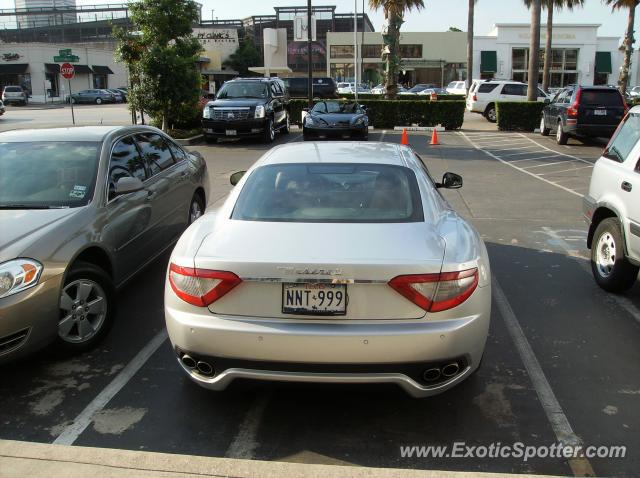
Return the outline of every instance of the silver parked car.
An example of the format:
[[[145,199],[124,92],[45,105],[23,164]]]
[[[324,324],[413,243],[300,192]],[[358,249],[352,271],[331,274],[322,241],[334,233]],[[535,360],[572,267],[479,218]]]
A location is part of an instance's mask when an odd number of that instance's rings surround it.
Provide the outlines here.
[[[172,254],[165,289],[165,314],[168,331],[179,363],[190,378],[203,387],[220,391],[236,378],[310,382],[395,383],[417,398],[433,395],[460,383],[477,369],[482,358],[490,320],[491,298],[490,268],[486,249],[477,231],[451,208],[437,189],[462,187],[462,177],[446,172],[441,183],[434,181],[420,158],[408,147],[387,143],[337,142],[283,144],[270,150],[247,173],[239,172],[230,177],[235,187],[219,210],[206,214],[183,234]]]
[[[121,285],[174,243],[187,226],[203,213],[206,204],[207,184],[205,162],[199,154],[187,152],[156,128],[143,126],[121,127],[87,127],[13,131],[0,133],[0,362],[27,353],[54,341],[62,348],[72,352],[85,350],[96,344],[107,332],[115,316],[115,289]]]

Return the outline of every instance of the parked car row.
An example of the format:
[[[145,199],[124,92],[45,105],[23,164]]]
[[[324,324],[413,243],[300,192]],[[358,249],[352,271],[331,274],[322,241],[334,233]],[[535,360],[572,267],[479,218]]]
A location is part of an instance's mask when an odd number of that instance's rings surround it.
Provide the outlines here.
[[[123,102],[123,95],[119,90],[101,89],[89,89],[85,90],[82,90],[76,93],[71,94],[66,101],[76,104],[91,104],[116,103]]]
[[[84,351],[98,343],[106,334],[114,319],[117,306],[115,290],[174,243],[186,227],[203,214],[208,196],[207,166],[200,154],[188,152],[159,130],[148,126],[110,127],[84,127],[0,132],[0,293],[0,362],[21,356],[54,342],[59,349],[71,352]]]

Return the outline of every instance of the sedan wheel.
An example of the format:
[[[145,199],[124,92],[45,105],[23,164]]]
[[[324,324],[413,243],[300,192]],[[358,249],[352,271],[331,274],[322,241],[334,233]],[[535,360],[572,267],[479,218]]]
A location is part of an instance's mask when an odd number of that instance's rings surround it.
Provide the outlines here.
[[[635,282],[638,275],[639,268],[630,264],[624,255],[624,247],[623,238],[619,223],[616,218],[608,218],[601,222],[595,231],[591,253],[592,270],[596,281],[603,289],[612,292],[621,292],[631,287]]]
[[[91,264],[79,263],[70,271],[60,296],[60,319],[58,325],[58,346],[71,352],[80,352],[90,349],[104,337],[111,325],[114,315],[114,291],[110,279],[103,270]]]
[[[558,119],[558,123],[556,135],[556,140],[557,144],[562,145],[566,145],[568,141],[568,134],[564,132],[561,119]]]
[[[545,119],[543,114],[540,125],[540,134],[543,136],[548,136],[550,133],[550,129],[546,127],[546,124]]]
[[[95,104],[102,104],[102,99],[100,98],[96,98],[95,102],[97,103]]]
[[[204,214],[204,208],[201,197],[197,194],[195,194],[192,199],[189,211],[189,219],[188,224],[191,224],[199,218]]]

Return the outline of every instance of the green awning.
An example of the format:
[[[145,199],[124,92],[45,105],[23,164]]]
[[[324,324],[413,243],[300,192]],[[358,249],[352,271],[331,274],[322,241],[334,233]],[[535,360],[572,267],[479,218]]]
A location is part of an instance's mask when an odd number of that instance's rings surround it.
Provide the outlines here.
[[[105,75],[114,74],[112,70],[107,66],[104,66],[92,65],[91,69],[92,69],[94,74],[101,75]]]
[[[481,73],[497,73],[497,51],[481,51]]]
[[[595,69],[596,73],[603,73],[612,74],[612,67],[611,52],[596,52]]]
[[[0,75],[20,74],[24,74],[28,68],[29,64],[2,64],[0,67]]]

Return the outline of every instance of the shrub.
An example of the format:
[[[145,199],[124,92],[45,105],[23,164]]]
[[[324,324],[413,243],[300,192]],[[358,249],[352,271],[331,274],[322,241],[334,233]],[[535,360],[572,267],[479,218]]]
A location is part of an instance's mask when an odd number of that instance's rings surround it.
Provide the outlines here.
[[[422,100],[409,100],[359,99],[360,104],[367,107],[370,124],[378,128],[391,128],[395,126],[409,126],[413,124],[420,126],[435,126],[440,124],[448,130],[461,128],[463,122],[465,107],[465,101],[444,101],[426,102]],[[296,99],[290,101],[290,116],[292,123],[301,124],[301,110],[308,105],[307,100]]]
[[[405,101],[415,100],[430,101],[430,95],[398,95],[397,100],[407,100]],[[464,101],[466,97],[459,95],[452,95],[448,94],[446,95],[437,95],[438,101]],[[383,94],[359,93],[358,96],[359,100],[380,99],[385,99],[385,95]],[[340,94],[337,96],[341,99],[346,99],[351,100],[355,99],[355,94]]]
[[[540,102],[503,102],[497,101],[496,106],[498,129],[504,131],[527,131],[532,132],[539,127],[543,108],[545,107],[545,104]]]

